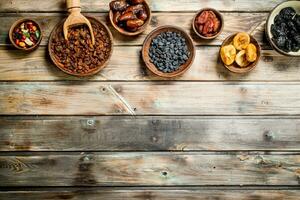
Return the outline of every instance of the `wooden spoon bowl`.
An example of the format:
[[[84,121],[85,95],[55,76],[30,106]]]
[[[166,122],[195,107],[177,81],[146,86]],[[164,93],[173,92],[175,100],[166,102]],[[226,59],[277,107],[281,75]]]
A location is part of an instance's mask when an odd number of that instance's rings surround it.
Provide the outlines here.
[[[103,23],[95,18],[91,17],[87,17],[88,20],[92,23],[98,24],[99,26],[103,27],[107,34],[110,40],[111,44],[111,48],[110,53],[106,61],[97,67],[93,70],[87,73],[73,73],[65,69],[64,65],[59,62],[51,48],[54,36],[62,32],[63,30],[63,24],[65,20],[62,21],[56,25],[56,26],[51,33],[49,40],[48,49],[49,54],[51,59],[55,65],[57,67],[64,72],[71,75],[80,77],[89,76],[93,75],[97,73],[105,67],[108,63],[111,57],[113,50],[113,37],[108,27]]]
[[[113,16],[114,14],[112,10],[110,8],[109,15],[109,19],[111,24],[117,31],[123,35],[130,36],[135,36],[140,34],[145,31],[151,20],[152,16],[150,7],[146,0],[143,3],[144,6],[146,10],[148,17],[145,22],[142,26],[138,28],[138,30],[134,32],[126,31],[125,29],[121,28],[116,24],[115,24],[113,20]]]
[[[195,47],[193,43],[192,38],[182,29],[178,27],[174,26],[161,26],[151,32],[146,38],[143,44],[142,53],[142,57],[148,69],[155,74],[161,77],[170,78],[175,77],[181,75],[189,69],[193,62],[195,57]],[[190,53],[189,60],[188,58],[187,62],[180,66],[176,71],[169,73],[165,73],[157,69],[157,67],[151,62],[150,61],[149,51],[152,40],[158,35],[164,32],[169,32],[167,31],[179,33],[183,38],[185,38],[188,49]]]
[[[240,67],[235,61],[233,64],[229,65],[224,64],[222,61],[221,59],[221,61],[226,68],[232,72],[242,74],[252,71],[257,65],[259,62],[261,55],[261,48],[259,44],[256,39],[252,36],[250,34],[250,43],[251,43],[255,45],[257,50],[257,57],[256,61],[255,61],[251,63],[246,67]],[[222,47],[231,44],[233,44],[233,39],[236,35],[238,33],[235,33],[226,38],[223,42],[220,49],[221,50]],[[220,56],[220,51],[219,53]]]

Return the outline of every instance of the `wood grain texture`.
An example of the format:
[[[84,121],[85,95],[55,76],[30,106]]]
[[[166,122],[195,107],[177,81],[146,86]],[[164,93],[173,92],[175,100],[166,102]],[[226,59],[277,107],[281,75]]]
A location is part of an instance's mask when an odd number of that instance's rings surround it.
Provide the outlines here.
[[[213,151],[252,150],[256,151],[263,150],[269,150],[286,151],[288,150],[299,151],[300,145],[300,119],[291,117],[183,117],[178,117],[67,117],[40,117],[36,118],[30,117],[6,117],[0,119],[0,151],[160,151],[187,151],[208,150]]]
[[[234,155],[190,153],[139,153],[91,153],[87,154],[81,153],[59,155],[49,154],[10,156],[0,156],[0,175],[2,178],[0,186],[110,186],[178,186],[187,185],[191,186],[218,185],[271,185],[276,186],[280,185],[293,186],[299,186],[300,155],[296,154],[276,155],[248,155],[238,154]]]
[[[0,192],[0,198],[7,200],[63,200],[67,199],[78,200],[86,199],[93,200],[105,199],[122,200],[143,200],[147,199],[152,200],[174,200],[178,199],[183,200],[204,200],[211,199],[234,200],[256,200],[260,199],[267,200],[300,200],[300,190],[277,190],[273,189],[265,190],[241,190],[201,189],[153,189],[114,189],[100,189],[80,189],[74,190],[66,189],[62,191],[18,191]]]
[[[33,82],[29,83],[4,83],[0,85],[0,114],[5,115],[300,115],[300,95],[299,93],[300,87],[299,83],[221,83],[181,82],[175,82],[123,83],[109,82],[111,83],[92,82],[88,83],[72,82],[44,83],[46,82]]]
[[[85,81],[98,80],[103,81],[107,80],[114,81],[136,81],[159,80],[167,80],[156,76],[146,69],[146,66],[140,58],[140,53],[141,47],[115,47],[112,57],[107,67],[95,76],[83,79],[71,76],[64,73],[54,66],[48,56],[45,48],[40,48],[34,52],[25,55],[20,51],[4,48],[0,48],[0,81],[30,81],[45,80],[49,81],[64,80],[78,80]],[[186,73],[180,77],[171,80],[204,81],[225,81],[229,80],[252,81],[300,81],[300,58],[279,56],[276,52],[268,50],[264,50],[259,64],[252,72],[244,75],[235,74],[230,72],[225,68],[219,59],[219,47],[198,47],[196,51],[196,55],[194,63]],[[16,60],[18,60],[18,64],[16,67]]]
[[[243,31],[253,35],[258,40],[260,44],[267,48],[270,48],[268,43],[264,36],[264,28],[266,19],[268,15],[267,13],[223,13],[225,22],[225,28],[221,35],[216,39],[209,41],[199,39],[194,32],[191,27],[192,20],[195,14],[196,13],[154,13],[150,24],[146,31],[139,36],[133,37],[124,36],[118,33],[109,23],[107,14],[91,13],[87,13],[87,15],[93,16],[107,24],[112,32],[115,45],[142,45],[145,38],[152,30],[162,25],[175,25],[183,28],[191,35],[196,45],[221,45],[225,38],[235,32],[239,32]],[[62,14],[45,13],[41,14],[27,14],[0,14],[0,20],[4,22],[0,28],[0,45],[5,45],[10,44],[8,37],[8,32],[12,24],[18,19],[22,17],[29,17],[39,22],[42,28],[44,35],[41,45],[46,46],[48,43],[49,35],[58,22],[66,17]]]
[[[209,0],[211,1],[203,0],[188,0],[190,1],[182,0],[158,0],[148,0],[150,4],[152,11],[196,11],[203,7],[213,7],[218,10],[227,11],[269,11],[278,4],[285,0],[256,0],[252,0],[250,4],[248,0]],[[63,1],[59,0],[43,1],[35,0],[31,0],[29,5],[28,0],[10,0],[8,1],[0,1],[0,12],[56,12],[65,11],[66,7]],[[109,8],[108,4],[112,0],[86,0],[81,2],[81,5],[83,12],[107,12]]]

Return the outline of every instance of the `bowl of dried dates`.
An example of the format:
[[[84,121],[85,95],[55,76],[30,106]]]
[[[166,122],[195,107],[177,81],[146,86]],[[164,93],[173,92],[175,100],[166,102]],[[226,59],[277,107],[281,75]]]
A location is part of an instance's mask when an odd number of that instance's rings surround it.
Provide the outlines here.
[[[142,33],[147,27],[151,20],[151,11],[149,5],[146,0],[115,0],[110,2],[109,7],[110,5],[109,18],[111,23],[114,28],[120,33],[127,36],[134,36]]]
[[[35,21],[31,19],[21,19],[17,21],[11,26],[11,27],[9,31],[9,37],[12,44],[18,49],[27,51],[31,51],[37,48],[39,45],[42,39],[42,32],[39,24]]]
[[[269,16],[265,27],[265,31],[267,38],[274,49],[278,52],[283,55],[290,56],[300,56],[300,1],[287,1],[280,4],[272,10]]]
[[[213,39],[220,35],[224,27],[224,20],[222,14],[218,11],[212,8],[203,8],[197,13],[193,19],[192,26],[192,27],[194,31],[200,38],[205,39]]]
[[[71,75],[78,76],[88,76],[93,75],[97,73],[107,65],[112,54],[113,48],[113,40],[111,32],[105,24],[96,19],[91,17],[87,17],[91,24],[93,29],[93,33],[95,38],[95,45],[92,44],[91,34],[87,25],[82,25],[76,26],[69,28],[68,33],[68,40],[65,40],[63,32],[63,28],[64,20],[58,24],[53,30],[50,36],[48,47],[48,49],[51,59],[56,66],[61,70]]]

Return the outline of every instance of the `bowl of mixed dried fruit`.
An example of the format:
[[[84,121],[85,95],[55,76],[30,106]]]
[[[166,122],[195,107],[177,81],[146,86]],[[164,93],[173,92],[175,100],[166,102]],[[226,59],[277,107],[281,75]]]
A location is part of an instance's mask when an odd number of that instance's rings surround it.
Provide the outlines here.
[[[42,32],[39,24],[35,21],[31,19],[21,19],[17,21],[11,26],[11,27],[9,31],[9,37],[11,42],[16,48],[21,50],[30,51],[36,49],[39,45],[42,39]]]
[[[267,38],[274,49],[278,52],[283,55],[290,56],[300,56],[300,1],[288,1],[283,3],[282,3],[273,9],[268,18],[265,29],[266,34]]]

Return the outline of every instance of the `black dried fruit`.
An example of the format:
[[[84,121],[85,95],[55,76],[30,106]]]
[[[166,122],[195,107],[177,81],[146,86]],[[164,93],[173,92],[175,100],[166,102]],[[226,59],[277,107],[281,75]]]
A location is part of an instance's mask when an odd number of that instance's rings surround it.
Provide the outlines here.
[[[278,15],[274,18],[274,24],[271,25],[272,40],[276,45],[277,47],[286,52],[294,51],[299,51],[300,41],[300,16],[296,15],[296,11],[292,8],[291,7],[287,7],[287,8],[282,9]]]
[[[286,37],[282,36],[280,36],[276,39],[276,43],[278,47],[285,47]]]
[[[285,46],[285,50],[288,52],[290,52],[292,49],[292,41],[290,40],[286,40]]]
[[[150,62],[152,62],[157,68],[159,70],[165,73],[170,73],[175,71],[179,69],[179,68],[182,64],[186,63],[190,56],[190,52],[189,51],[185,40],[179,33],[173,32],[164,32],[155,37],[152,41],[150,47],[149,52]]]
[[[285,19],[288,20],[293,18],[294,16],[295,14],[296,16],[296,12],[292,7],[289,7],[282,9],[279,14],[281,16]]]
[[[299,51],[300,49],[300,44],[294,43],[292,45],[292,51],[295,52]]]

